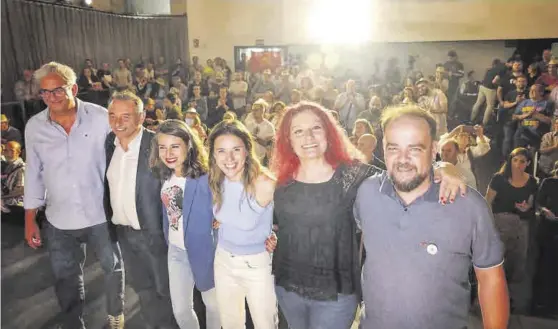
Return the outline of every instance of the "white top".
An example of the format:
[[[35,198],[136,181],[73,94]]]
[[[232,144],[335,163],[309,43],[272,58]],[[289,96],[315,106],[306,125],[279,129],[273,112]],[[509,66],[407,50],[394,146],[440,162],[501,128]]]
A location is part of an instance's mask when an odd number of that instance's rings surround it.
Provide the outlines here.
[[[267,140],[273,137],[275,133],[275,129],[272,123],[265,119],[261,120],[263,121],[258,124],[254,119],[251,120],[247,117],[245,124],[247,128],[251,133],[254,138],[256,137]],[[266,147],[260,144],[256,141],[254,141],[256,154],[261,161],[266,156]]]
[[[107,173],[107,177],[110,190],[110,200],[113,212],[112,222],[117,225],[130,226],[136,230],[141,228],[139,222],[136,206],[136,178],[140,146],[143,133],[143,127],[136,137],[129,143],[127,152],[122,147],[117,137],[115,140],[115,150],[110,163]]]
[[[236,81],[236,80],[231,82],[229,88],[229,92],[231,95],[232,100],[234,109],[239,109],[245,106],[246,106],[246,99],[247,95],[248,85],[245,81]],[[239,96],[239,93],[243,93],[242,92],[246,93],[242,96]]]
[[[478,190],[474,173],[473,173],[470,159],[467,152],[463,153],[459,153],[457,157],[457,162],[456,166],[460,171],[462,175],[465,180],[466,184],[475,189]],[[489,152],[491,148],[490,145],[490,139],[484,135],[482,139],[477,136],[476,139],[476,145],[472,145],[467,148],[471,151],[471,155],[475,158],[483,156]],[[439,145],[442,145],[444,140],[448,138],[450,134],[445,134],[440,137],[440,141]]]
[[[166,208],[169,226],[168,233],[168,237],[169,243],[178,248],[185,250],[183,219],[183,207],[184,189],[186,185],[186,177],[178,177],[173,174],[170,179],[164,182],[161,192],[161,196],[163,204]]]

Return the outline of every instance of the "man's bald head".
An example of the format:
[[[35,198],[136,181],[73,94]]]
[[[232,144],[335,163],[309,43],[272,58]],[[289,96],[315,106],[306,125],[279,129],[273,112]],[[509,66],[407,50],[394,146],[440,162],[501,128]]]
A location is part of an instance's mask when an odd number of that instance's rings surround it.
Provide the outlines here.
[[[373,158],[373,154],[377,145],[377,140],[375,136],[371,134],[364,134],[358,139],[357,144],[357,149],[363,153],[366,158],[367,162],[369,162]]]

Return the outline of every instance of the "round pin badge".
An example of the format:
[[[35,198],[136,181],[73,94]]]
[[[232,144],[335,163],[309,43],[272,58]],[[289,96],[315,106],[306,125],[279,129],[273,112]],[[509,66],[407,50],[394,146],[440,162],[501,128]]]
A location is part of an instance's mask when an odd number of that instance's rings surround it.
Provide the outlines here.
[[[434,255],[437,254],[438,250],[437,246],[434,244],[429,244],[426,249],[426,250],[430,255]]]

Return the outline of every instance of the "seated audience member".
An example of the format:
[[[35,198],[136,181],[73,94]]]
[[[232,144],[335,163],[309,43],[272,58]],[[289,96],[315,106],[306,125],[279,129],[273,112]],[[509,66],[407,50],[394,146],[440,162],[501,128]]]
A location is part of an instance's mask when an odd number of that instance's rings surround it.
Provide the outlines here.
[[[168,93],[163,101],[163,114],[164,120],[173,119],[175,119],[182,120],[182,110],[180,106],[180,102],[177,95],[173,93]]]
[[[184,114],[184,120],[187,125],[195,131],[202,142],[206,142],[205,141],[207,137],[207,128],[201,121],[199,115],[196,110],[195,108],[188,108]]]
[[[33,83],[33,71],[28,69],[23,71],[23,80],[16,81],[14,88],[14,92],[15,96],[18,101],[27,101],[38,98],[38,89],[37,84]]]
[[[6,161],[5,168],[2,168],[2,206],[3,208],[12,206],[23,207],[24,183],[25,164],[21,157],[21,145],[16,141],[9,141],[2,150]]]
[[[514,147],[531,147],[538,151],[543,134],[549,131],[553,109],[552,103],[544,99],[544,86],[536,84],[530,88],[529,97],[531,98],[523,101],[518,105],[515,112],[511,118],[519,123],[514,138]]]
[[[528,314],[531,301],[531,282],[529,274],[527,256],[530,235],[529,230],[530,224],[535,218],[535,197],[538,187],[537,180],[526,171],[532,160],[531,152],[524,148],[517,148],[512,151],[507,160],[498,172],[493,177],[490,183],[485,197],[493,212],[496,225],[505,248],[505,261],[504,266],[510,293],[512,314]]]
[[[364,162],[371,165],[377,166],[376,162],[379,161],[374,157],[374,152],[377,146],[377,138],[372,134],[366,133],[361,135],[357,143],[357,148],[364,156]]]
[[[302,93],[297,89],[293,89],[291,92],[291,103],[288,105],[293,105],[297,104],[301,101],[302,97]]]
[[[540,154],[539,166],[540,170],[545,174],[543,175],[550,176],[553,166],[558,159],[558,118],[555,117],[552,131],[545,134],[542,138],[539,152]]]
[[[102,84],[102,89],[107,89],[111,88],[112,84],[113,84],[112,75],[110,68],[110,64],[108,63],[102,63],[102,68],[97,71],[97,76],[99,80]]]
[[[231,100],[228,96],[228,88],[222,85],[218,92],[219,94],[218,99],[212,102],[213,106],[211,106],[208,112],[207,120],[205,122],[208,128],[211,129],[218,123],[223,119],[224,114],[228,111],[233,109],[233,105]]]
[[[246,127],[252,135],[255,143],[255,148],[256,156],[263,162],[267,152],[267,148],[271,146],[275,131],[273,124],[264,118],[264,115],[269,105],[263,99],[259,99],[253,104],[251,112],[244,122]]]
[[[354,124],[353,130],[350,139],[355,147],[360,137],[365,134],[374,134],[374,131],[371,124],[366,120],[364,119],[357,119]]]
[[[381,116],[383,107],[382,102],[380,97],[376,96],[372,96],[370,100],[368,109],[359,113],[357,118],[367,120],[373,127],[377,127],[379,124],[379,120]]]
[[[234,80],[230,82],[229,89],[229,93],[231,96],[234,111],[236,112],[238,116],[242,116],[245,111],[246,101],[248,89],[248,84],[242,80],[243,76],[241,72],[235,72],[234,76]]]
[[[151,84],[151,87],[150,98],[152,98],[156,101],[156,105],[162,103],[168,91],[165,80],[162,78],[157,78],[154,83]]]
[[[155,106],[155,102],[152,98],[148,98],[145,103],[144,110],[145,110],[145,114],[144,127],[148,128],[148,129],[152,130],[157,127],[159,123]]]
[[[553,58],[548,64],[547,72],[542,74],[537,80],[535,84],[539,84],[543,86],[547,92],[551,92],[554,87],[558,86],[558,59]]]
[[[78,80],[78,84],[80,91],[101,90],[102,86],[100,81],[98,77],[92,73],[91,69],[87,67],[83,68],[82,73],[79,78]]]
[[[504,95],[503,101],[498,112],[498,122],[503,131],[502,154],[505,158],[509,154],[512,149],[514,136],[517,128],[517,122],[512,119],[513,115],[516,111],[518,105],[523,103],[529,96],[529,91],[527,88],[527,80],[525,76],[518,76],[515,80],[515,89],[508,92]]]
[[[145,76],[148,80],[150,82],[155,82],[155,75],[154,64],[152,60],[151,60],[146,63],[145,74]]]
[[[285,104],[291,104],[291,96],[292,90],[296,88],[296,85],[293,81],[292,83],[290,74],[288,70],[284,69],[280,74],[281,79],[276,85],[274,94],[275,94],[277,99]]]
[[[182,84],[182,80],[180,76],[173,76],[172,79],[172,88],[176,89],[178,97],[179,97],[183,104],[185,104],[188,100],[188,88],[183,82]]]
[[[478,169],[477,159],[487,154],[491,150],[490,141],[484,134],[484,130],[482,126],[478,125],[472,127],[468,126],[460,125],[450,132],[450,133],[440,136],[440,145],[447,139],[454,139],[458,146],[456,157],[458,162],[453,164],[465,174],[466,183],[474,189],[478,189],[477,177],[476,173]],[[471,143],[471,139],[475,141],[475,143]]]
[[[200,94],[207,97],[209,94],[209,92],[206,81],[205,82],[202,78],[202,73],[198,71],[197,70],[194,74],[193,79],[190,83],[188,87],[188,94],[191,98],[194,94],[194,87],[199,86],[200,88]]]
[[[459,162],[458,157],[460,153],[459,150],[460,148],[458,143],[455,139],[451,138],[447,138],[439,142],[440,146],[441,161],[448,162],[454,165],[459,169],[462,176],[465,180],[468,185],[476,189],[476,177],[470,168],[463,166],[459,166]]]
[[[6,144],[7,142],[14,141],[18,142],[21,146],[22,142],[23,144],[23,140],[21,132],[16,128],[9,125],[9,121],[6,115],[5,114],[1,114],[1,142],[2,144]]]
[[[202,96],[201,89],[202,91],[201,86],[197,85],[195,85],[192,90],[192,93],[190,98],[188,102],[188,107],[192,107],[195,108],[200,116],[200,118],[204,123],[207,119],[208,115],[208,106],[206,98]]]
[[[112,76],[112,80],[115,87],[119,90],[126,90],[132,86],[132,75],[125,62],[123,59],[119,59],[118,62],[119,67],[113,71]]]
[[[219,96],[219,92],[221,88],[228,88],[227,83],[225,79],[224,73],[218,70],[215,74],[215,81],[210,83],[209,84],[209,90],[208,103],[212,101],[217,99]]]
[[[252,90],[252,99],[255,100],[260,99],[258,98],[263,98],[265,93],[268,91],[274,91],[275,89],[275,85],[272,80],[271,77],[271,70],[267,69],[263,71],[263,78],[257,81]]]
[[[270,114],[269,112],[268,120],[273,124],[275,128],[277,128],[283,115],[286,110],[286,104],[280,101],[276,101],[271,107]]]

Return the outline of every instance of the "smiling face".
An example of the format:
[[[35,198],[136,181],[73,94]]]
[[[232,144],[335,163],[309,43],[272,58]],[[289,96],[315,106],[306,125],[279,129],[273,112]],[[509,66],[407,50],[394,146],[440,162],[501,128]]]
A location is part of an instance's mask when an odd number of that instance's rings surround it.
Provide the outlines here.
[[[213,153],[216,164],[219,168],[228,179],[234,181],[241,181],[248,152],[245,144],[240,137],[230,134],[218,136],[215,140]]]
[[[174,171],[175,175],[182,176],[182,171],[183,163],[186,161],[188,148],[183,139],[172,135],[164,134],[159,134],[157,138],[158,150],[160,160],[170,169]]]
[[[139,131],[144,120],[144,116],[143,113],[138,113],[136,109],[134,101],[130,100],[114,100],[109,107],[109,123],[112,130],[120,141],[128,141],[134,137]]]
[[[305,160],[318,159],[323,158],[328,146],[326,132],[324,124],[316,114],[309,110],[298,113],[294,116],[291,123],[290,134],[291,147],[292,147],[295,153],[301,161]]]
[[[430,135],[430,130],[427,122],[423,119],[407,116],[402,116],[389,123],[385,128],[383,143],[384,147],[385,161],[388,173],[396,189],[401,192],[411,192],[420,186],[427,179],[432,166],[432,162],[436,154],[436,146]]]
[[[42,97],[43,100],[46,104],[51,112],[56,113],[67,111],[74,104],[73,99],[76,96],[78,89],[76,84],[67,85],[62,77],[55,73],[50,73],[40,81],[40,88],[43,90],[48,90],[53,91],[45,93]]]

